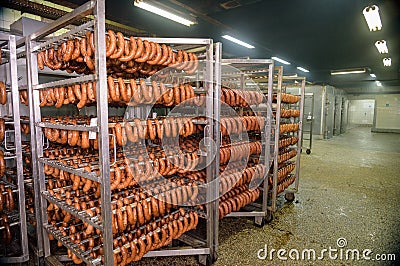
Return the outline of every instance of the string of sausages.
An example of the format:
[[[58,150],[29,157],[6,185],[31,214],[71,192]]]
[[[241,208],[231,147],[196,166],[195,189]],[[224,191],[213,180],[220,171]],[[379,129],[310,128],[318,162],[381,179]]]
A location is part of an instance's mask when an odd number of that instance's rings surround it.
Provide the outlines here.
[[[235,143],[235,145],[231,145],[226,147],[221,147],[220,150],[220,164],[229,163],[227,162],[232,162],[246,158],[246,159],[251,155],[256,154],[260,154],[262,150],[262,146],[261,142],[257,141],[253,141],[255,142],[249,142]]]
[[[149,104],[154,104],[166,106],[175,106],[180,104],[202,106],[205,101],[205,94],[195,95],[193,87],[189,84],[174,85],[170,88],[165,86],[163,82],[152,81],[151,85],[147,85],[144,79],[136,79],[124,80],[121,78],[115,79],[109,76],[107,84],[108,92],[108,103],[114,105],[127,106],[133,106]],[[49,106],[54,106],[60,109],[63,105],[72,104],[76,105],[80,109],[96,102],[97,95],[96,92],[96,82],[86,82],[88,83],[77,84],[69,86],[43,89],[39,91],[40,107]],[[24,98],[26,91],[20,91],[21,102],[28,104],[28,100]]]
[[[283,192],[287,188],[295,181],[296,177],[295,175],[288,175],[287,177],[283,179],[279,184],[278,182],[277,192],[278,194]]]
[[[299,124],[295,123],[290,123],[286,124],[281,124],[280,127],[280,134],[283,134],[289,132],[295,132],[299,130]]]
[[[178,71],[184,71],[189,74],[194,73],[198,67],[198,59],[195,53],[188,53],[183,50],[173,51],[172,47],[154,42],[152,42],[131,36],[127,40],[119,31],[116,35],[112,30],[108,30],[106,37],[106,51],[101,51],[106,53],[108,72],[120,75],[128,74],[147,75],[151,75],[166,67],[171,67]],[[53,70],[65,70],[70,73],[75,72],[79,74],[86,73],[84,74],[93,73],[95,69],[94,60],[95,48],[93,32],[86,32],[84,36],[77,38],[67,40],[56,47],[51,47],[42,51],[37,54],[38,67],[42,70],[46,66]]]
[[[124,233],[118,234],[114,236],[113,244],[114,252],[114,265],[125,265],[132,262],[140,260],[147,252],[169,245],[173,239],[177,239],[184,233],[197,227],[198,221],[198,216],[196,212],[183,210],[182,208],[172,213],[167,214],[161,218],[150,222],[134,230],[128,230]],[[82,223],[72,223],[68,224],[64,223],[60,224],[55,221],[50,222],[56,230],[63,236],[68,237],[69,242],[76,245],[82,252],[86,252],[93,260],[104,254],[102,245],[103,241],[102,236],[98,234],[95,235],[86,233],[87,227]],[[69,250],[68,255],[76,265],[84,262]],[[104,263],[104,256],[101,261]]]
[[[0,117],[0,143],[4,141],[5,133],[6,130],[5,125],[5,121],[4,119]]]
[[[298,137],[294,136],[286,136],[279,139],[279,147],[280,149],[283,148],[287,147],[291,145],[295,145],[298,141]]]
[[[2,81],[0,81],[0,103],[1,105],[5,105],[7,102],[7,93],[5,83]]]
[[[264,98],[263,94],[261,92],[248,90],[244,90],[225,88],[224,87],[220,90],[222,91],[221,96],[221,101],[232,107],[248,107],[251,105],[257,105],[262,103]]]
[[[19,93],[20,100],[21,104],[23,104],[27,106],[29,105],[29,102],[27,90],[20,90]]]
[[[5,174],[6,166],[4,153],[0,148],[0,177],[3,177]]]
[[[297,103],[300,99],[300,96],[296,95],[289,94],[287,93],[281,93],[281,102],[292,104],[293,104]],[[277,101],[277,97],[275,94],[273,97],[273,100]]]
[[[158,119],[151,119],[143,120],[136,118],[131,122],[125,121],[117,117],[110,117],[109,122],[115,124],[109,127],[109,133],[115,135],[116,144],[120,147],[125,146],[130,143],[135,143],[145,139],[153,140],[166,138],[185,137],[198,133],[198,128],[192,123],[192,118],[186,117],[170,117]],[[43,128],[43,132],[45,136],[49,141],[65,145],[67,144],[72,147],[77,146],[86,149],[92,147],[98,150],[98,136],[92,139],[89,139],[89,131],[68,130],[53,128]],[[90,125],[91,117],[72,117],[66,116],[57,118],[51,117],[46,117],[42,118],[42,122],[49,122],[53,124],[76,125]],[[110,139],[110,147],[113,148],[114,142],[111,136]],[[28,133],[30,128],[25,128]]]
[[[297,155],[297,150],[293,149],[283,149],[279,151],[278,159],[278,163],[281,163],[289,160]]]
[[[289,174],[295,169],[295,164],[294,162],[286,161],[280,167],[279,165],[278,176],[278,183],[279,183]],[[270,176],[269,179],[269,183],[271,184],[273,183],[272,176]]]
[[[6,186],[2,183],[0,183],[0,213],[4,212],[2,211],[6,211],[10,212],[14,210],[15,210],[15,199],[13,194],[13,190],[10,186]]]
[[[242,187],[237,187],[229,191],[219,199],[219,218],[221,219],[225,216],[232,212],[239,211],[242,207],[247,205],[255,201],[259,198],[260,194],[260,190],[258,188],[251,191],[245,186],[240,186]]]
[[[299,117],[300,115],[300,110],[290,109],[281,109],[281,111],[280,115],[282,118]],[[274,112],[274,117],[276,117],[276,115]]]
[[[4,227],[2,234],[0,234],[0,239],[2,242],[3,240],[5,244],[10,244],[12,240],[12,236],[10,223],[9,216],[8,218],[7,214],[3,213],[2,215],[1,213],[0,226],[0,227]]]
[[[264,128],[265,120],[263,117],[253,116],[238,116],[236,117],[221,117],[220,122],[222,135],[238,134],[245,131],[259,131]]]

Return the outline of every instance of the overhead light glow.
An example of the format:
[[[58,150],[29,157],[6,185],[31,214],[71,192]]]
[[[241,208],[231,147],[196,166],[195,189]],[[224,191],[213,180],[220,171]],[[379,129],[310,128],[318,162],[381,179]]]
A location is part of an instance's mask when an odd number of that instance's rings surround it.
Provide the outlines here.
[[[149,4],[141,1],[134,1],[134,5],[145,10],[153,13],[166,18],[187,26],[191,26],[191,25],[195,24],[195,22],[184,18],[182,17],[165,10]]]
[[[378,49],[379,53],[383,54],[388,53],[388,50],[387,45],[385,40],[379,40],[381,41],[377,41],[376,40],[375,45],[377,48]]]
[[[379,87],[382,87],[382,85],[380,81],[376,81],[376,85]]]
[[[272,59],[286,65],[290,65],[290,63],[289,62],[277,57],[272,57]]]
[[[376,78],[376,75],[372,73],[369,75],[373,78]]]
[[[352,74],[356,74],[365,73],[366,71],[366,69],[364,68],[358,68],[354,69],[350,69],[336,70],[331,70],[331,75],[341,75]]]
[[[383,61],[384,66],[391,66],[392,62],[391,58],[384,58]]]
[[[371,31],[378,31],[382,29],[382,24],[379,13],[379,9],[378,6],[374,5],[364,8],[363,13],[363,14],[370,30]]]
[[[223,35],[222,37],[235,43],[250,49],[256,48],[255,47],[247,43],[233,37],[228,35]]]
[[[309,73],[308,72],[310,71],[302,67],[297,67],[297,69],[303,72]]]

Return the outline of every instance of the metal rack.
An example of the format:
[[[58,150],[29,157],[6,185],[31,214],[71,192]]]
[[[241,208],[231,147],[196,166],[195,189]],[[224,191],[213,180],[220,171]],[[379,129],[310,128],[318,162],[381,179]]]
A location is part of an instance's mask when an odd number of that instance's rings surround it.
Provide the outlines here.
[[[81,260],[88,265],[114,265],[114,254],[120,251],[113,248],[111,186],[110,182],[109,125],[108,117],[109,113],[107,97],[107,72],[105,51],[106,47],[105,32],[105,1],[98,1],[88,2],[26,38],[26,50],[28,66],[28,77],[30,110],[34,118],[31,124],[35,139],[35,144],[32,150],[33,157],[32,161],[37,167],[37,175],[40,184],[41,210],[43,225],[44,254],[47,262],[57,262],[59,257],[53,255],[48,233],[52,233],[55,238]],[[84,31],[94,29],[95,64],[96,73],[48,83],[40,84],[38,78],[37,53],[51,45],[68,38],[78,36]],[[97,126],[50,125],[41,121],[42,117],[39,98],[39,91],[51,87],[87,82],[88,81],[96,81],[96,106]],[[53,162],[43,157],[44,149],[42,144],[43,128],[71,129],[82,132],[87,131],[97,133],[99,141],[99,157],[98,164],[100,174],[85,173],[77,169]],[[52,195],[47,191],[44,167],[46,165],[84,177],[100,184],[101,194],[99,199],[101,207],[101,216],[92,217],[84,212],[78,211]],[[184,235],[179,239],[190,247],[174,247],[163,250],[149,251],[145,257],[165,256],[198,255],[201,263],[206,264],[216,260],[216,241],[217,235],[215,231],[218,221],[216,214],[216,206],[217,202],[213,200],[216,194],[215,190],[214,179],[219,170],[215,161],[207,167],[207,181],[210,185],[206,186],[207,211],[202,217],[206,218],[204,240],[189,234]],[[156,38],[141,38],[145,40],[174,45],[175,48],[186,49],[204,47],[204,72],[196,74],[202,79],[203,87],[206,97],[205,115],[207,119],[205,134],[215,142],[219,144],[219,126],[215,125],[212,118],[215,105],[215,91],[219,91],[220,81],[220,74],[213,64],[219,64],[220,52],[220,44],[213,44],[212,39]],[[48,221],[46,206],[48,206],[48,202],[86,223],[101,231],[103,256],[94,258],[87,252],[83,252],[67,238],[55,231]],[[75,28],[69,32],[57,37],[52,38],[43,43],[39,43],[43,38],[83,17],[93,13],[93,20]],[[129,116],[144,118],[143,115],[149,111],[149,106],[134,107],[129,112]],[[211,146],[206,146],[206,154],[212,154]],[[197,244],[189,246],[192,242]]]
[[[277,198],[279,194],[284,193],[285,199],[290,202],[294,200],[294,194],[298,191],[300,168],[300,159],[302,143],[302,128],[303,122],[304,100],[306,79],[303,77],[288,77],[280,75],[276,78],[278,83],[275,89],[274,97],[276,102],[275,121],[274,159],[272,171],[270,174],[270,186],[271,200],[268,208],[271,212],[271,221],[272,219],[272,213],[277,210]],[[286,87],[296,87],[299,91],[299,96],[293,96],[290,94],[286,94]],[[282,115],[284,109],[289,110],[297,110],[297,114],[294,116],[290,114]],[[291,129],[283,131],[285,122],[290,125],[296,125]],[[298,97],[296,101],[284,100],[284,96]],[[295,137],[295,143],[285,142],[285,140]],[[295,156],[288,154],[291,150],[295,150]],[[281,151],[289,147],[289,150]],[[295,174],[291,173],[295,168]]]
[[[9,123],[13,125],[14,130],[10,132],[10,137],[13,142],[11,146],[6,147],[5,160],[14,162],[9,164],[16,167],[16,172],[15,179],[12,181],[15,186],[14,192],[18,193],[18,214],[13,215],[10,226],[19,226],[19,245],[20,250],[17,251],[18,255],[7,256],[7,254],[0,254],[0,264],[21,263],[28,261],[29,257],[27,233],[26,215],[25,208],[25,194],[22,155],[20,114],[19,91],[17,65],[17,56],[16,37],[12,35],[7,36],[2,34],[0,36],[1,48],[5,53],[7,58],[4,62],[9,68],[10,85],[7,89],[10,93],[8,99],[8,106],[10,106],[10,111],[9,115],[12,116],[12,121]],[[6,247],[5,252],[8,251]],[[7,185],[12,186],[12,184]]]
[[[237,89],[242,91],[251,90],[257,91],[260,93],[265,93],[266,99],[264,99],[262,104],[244,108],[242,107],[237,108],[238,114],[243,115],[243,111],[254,111],[256,117],[265,119],[265,124],[261,131],[262,152],[258,164],[263,165],[266,169],[261,181],[255,182],[251,181],[258,184],[250,184],[252,190],[258,186],[261,190],[261,194],[258,201],[243,207],[241,210],[228,214],[227,217],[254,217],[254,221],[256,225],[261,226],[265,224],[265,219],[268,214],[267,202],[268,198],[268,182],[265,178],[272,162],[273,155],[271,153],[273,150],[270,144],[273,140],[273,133],[271,129],[272,119],[272,103],[273,77],[277,74],[274,70],[274,61],[269,59],[222,59],[222,83],[226,82],[233,84]],[[220,119],[220,113],[216,115],[216,119]]]

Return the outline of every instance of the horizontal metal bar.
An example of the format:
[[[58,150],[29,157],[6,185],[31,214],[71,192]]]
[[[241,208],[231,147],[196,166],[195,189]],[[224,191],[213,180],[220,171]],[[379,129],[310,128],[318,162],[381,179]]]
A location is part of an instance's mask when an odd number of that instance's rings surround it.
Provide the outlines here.
[[[20,221],[15,222],[9,223],[9,226],[12,227],[20,224]],[[0,226],[0,230],[3,230],[5,227],[6,226]]]
[[[87,82],[94,81],[96,81],[97,78],[96,75],[92,74],[88,75],[80,76],[79,77],[67,79],[56,81],[46,83],[42,84],[34,85],[33,88],[37,90],[42,89],[50,88],[59,87],[70,85]]]
[[[81,169],[76,169],[66,165],[62,164],[59,162],[58,161],[45,158],[38,158],[39,162],[43,163],[48,165],[73,174],[86,178],[95,182],[101,183],[99,176],[92,172],[90,173],[85,171]]]
[[[99,220],[97,216],[93,217],[97,220],[92,219],[85,211],[79,211],[72,206],[68,205],[65,201],[57,199],[57,198],[52,195],[47,191],[42,191],[41,194],[50,202],[64,210],[76,217],[89,224],[101,230],[103,230],[103,226],[101,221]]]
[[[0,265],[7,264],[20,263],[27,262],[29,259],[29,254],[25,255],[17,257],[0,257]]]
[[[297,77],[283,76],[282,79],[283,81],[288,80],[298,81],[302,81],[306,79],[305,77]],[[298,85],[301,86],[301,84]]]
[[[256,211],[250,211],[248,212],[234,212],[230,213],[224,217],[265,217],[267,213],[266,212]]]
[[[151,251],[144,255],[144,257],[157,257],[176,256],[182,256],[201,255],[206,255],[210,254],[210,248],[199,248],[197,249],[193,248],[189,248],[181,247],[183,248],[175,249],[168,249],[153,251]]]
[[[144,37],[140,37],[141,39],[146,40],[153,42],[155,42],[167,44],[184,44],[203,45],[207,45],[212,43],[212,41],[211,39],[191,38],[158,38]]]
[[[71,38],[72,36],[89,28],[93,26],[94,24],[94,20],[92,20],[75,28],[65,33],[51,39],[32,48],[32,52],[34,52],[50,46],[63,40]]]
[[[221,63],[224,64],[224,63],[237,64],[272,64],[274,61],[271,59],[221,59]]]
[[[75,9],[71,12],[66,14],[48,25],[42,28],[28,37],[30,41],[35,41],[40,39],[45,36],[50,34],[62,28],[67,25],[69,25],[74,21],[90,14],[96,4],[96,1],[89,1]]]
[[[67,130],[86,131],[98,132],[98,128],[97,126],[79,125],[71,125],[59,124],[55,124],[48,122],[38,122],[36,125],[39,127],[45,128],[62,129]]]

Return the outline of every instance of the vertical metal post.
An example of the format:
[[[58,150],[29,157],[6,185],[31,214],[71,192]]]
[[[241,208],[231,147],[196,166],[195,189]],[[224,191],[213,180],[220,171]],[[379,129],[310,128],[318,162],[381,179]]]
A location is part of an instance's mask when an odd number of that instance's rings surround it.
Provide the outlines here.
[[[274,139],[274,168],[273,175],[272,194],[272,198],[271,202],[272,206],[272,211],[276,211],[277,188],[278,184],[278,158],[279,148],[280,126],[280,117],[282,85],[282,81],[283,69],[282,67],[278,67],[277,98],[277,107],[275,120]]]
[[[31,142],[33,139],[33,144],[31,144],[33,172],[32,173],[35,186],[35,192],[40,200],[39,206],[42,222],[43,223],[37,225],[37,229],[42,231],[44,254],[46,257],[51,255],[49,238],[43,236],[48,235],[43,225],[47,225],[47,200],[42,196],[41,192],[46,190],[45,177],[43,167],[39,167],[38,159],[43,155],[42,138],[43,134],[41,128],[36,127],[36,123],[41,121],[41,113],[39,103],[39,90],[33,90],[33,86],[39,84],[38,77],[37,60],[36,53],[32,53],[31,48],[32,50],[33,43],[29,37],[27,37],[26,43],[27,76],[29,103],[31,134]]]
[[[272,156],[271,155],[271,140],[272,130],[271,126],[272,120],[272,101],[273,85],[274,63],[269,64],[268,74],[269,72],[268,81],[267,102],[267,106],[266,127],[264,136],[265,138],[265,155],[264,153],[265,160],[266,172],[264,177],[263,186],[262,211],[265,213],[267,211],[268,203],[267,198],[268,200],[268,175],[271,164],[270,164]]]
[[[36,225],[37,247],[38,256],[43,256],[43,246],[42,221],[42,211],[40,201],[41,197],[40,190],[40,183],[38,177],[39,176],[38,171],[36,141],[36,137],[34,133],[35,124],[34,113],[34,104],[32,100],[29,100],[29,126],[31,129],[30,139],[31,143],[31,149],[32,171],[32,178],[34,197]],[[27,68],[26,68],[28,100],[33,98],[32,82],[38,83],[37,74],[37,69],[34,76],[32,66],[33,66],[30,49],[31,49],[31,43],[27,37],[25,41],[26,62]]]
[[[110,173],[109,143],[108,120],[107,82],[106,59],[105,51],[106,51],[105,31],[105,0],[97,0],[95,5],[94,12],[95,21],[94,25],[96,69],[97,79],[96,87],[97,91],[97,107],[99,142],[99,160],[100,168],[101,190],[101,212],[103,224],[103,236],[104,258],[104,265],[114,265],[113,254],[113,239],[111,223],[112,223],[111,202]]]
[[[21,140],[20,117],[20,110],[18,83],[17,61],[16,48],[16,37],[10,34],[9,38],[10,64],[11,89],[12,99],[12,104],[14,125],[14,129],[15,139],[14,138],[17,169],[18,187],[19,210],[20,228],[21,240],[22,256],[29,256],[28,246],[27,233],[26,221],[25,200],[23,168],[22,153]]]
[[[215,147],[221,147],[220,128],[221,102],[220,100],[221,94],[221,67],[222,47],[222,43],[218,42],[219,43],[215,43],[214,66],[214,72],[213,97],[214,103],[213,105],[214,117],[213,138],[215,142]],[[218,198],[212,202],[212,212],[214,232],[213,239],[214,237],[213,244],[211,250],[211,255],[213,259],[217,259],[215,257],[217,253],[218,247],[219,223],[219,168],[220,162],[219,149],[217,149],[214,159],[214,169],[213,169],[215,177],[218,182],[214,182],[212,187],[214,195],[218,195]]]
[[[296,163],[295,182],[295,188],[297,192],[299,184],[300,166],[300,159],[302,144],[302,136],[303,132],[302,128],[303,124],[304,106],[305,92],[305,77],[302,81],[301,85],[300,106],[299,105],[300,110],[299,123],[298,137],[297,152]]]

